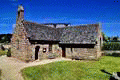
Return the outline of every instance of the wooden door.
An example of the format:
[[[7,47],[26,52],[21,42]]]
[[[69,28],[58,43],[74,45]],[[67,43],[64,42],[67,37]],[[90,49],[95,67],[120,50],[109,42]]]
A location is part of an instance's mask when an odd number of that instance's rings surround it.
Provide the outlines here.
[[[66,57],[65,51],[65,47],[62,47],[62,57]]]
[[[38,58],[38,54],[40,46],[36,46],[35,51],[35,60],[39,59]]]

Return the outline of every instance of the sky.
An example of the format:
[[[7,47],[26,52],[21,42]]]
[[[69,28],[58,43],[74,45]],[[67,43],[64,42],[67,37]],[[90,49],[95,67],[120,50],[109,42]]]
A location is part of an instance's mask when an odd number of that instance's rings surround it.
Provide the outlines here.
[[[100,23],[101,23],[102,27],[102,32],[103,32],[108,36],[112,37],[113,36],[118,36],[120,37],[120,0],[0,0],[0,34],[5,34],[12,33],[16,23],[17,11],[18,5],[22,4],[24,7],[24,18],[25,20],[40,23],[71,23],[71,25],[91,24]]]

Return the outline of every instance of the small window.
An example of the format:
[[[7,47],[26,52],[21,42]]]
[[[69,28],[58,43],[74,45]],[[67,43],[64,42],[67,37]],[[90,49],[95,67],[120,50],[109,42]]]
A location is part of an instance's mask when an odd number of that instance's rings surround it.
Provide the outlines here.
[[[46,48],[43,48],[43,53],[47,52],[46,51]]]

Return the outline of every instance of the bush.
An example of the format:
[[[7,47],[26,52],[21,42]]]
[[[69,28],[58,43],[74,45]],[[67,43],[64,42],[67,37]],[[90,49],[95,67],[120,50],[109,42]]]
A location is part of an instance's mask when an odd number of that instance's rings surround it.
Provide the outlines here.
[[[9,48],[7,54],[8,57],[11,57],[11,48]]]
[[[120,57],[120,53],[112,53],[112,56],[116,57]]]
[[[2,46],[4,45],[0,45],[1,50],[5,50],[6,49]]]
[[[2,72],[0,68],[0,70],[0,77]]]
[[[5,55],[6,55],[6,51],[0,50],[0,56]]]
[[[2,70],[0,68],[0,80],[1,80],[1,78]]]
[[[107,53],[104,55],[109,56],[120,57],[120,53]]]
[[[107,42],[103,43],[102,51],[103,50],[120,50],[120,42]]]
[[[105,53],[106,56],[112,56],[112,53]]]

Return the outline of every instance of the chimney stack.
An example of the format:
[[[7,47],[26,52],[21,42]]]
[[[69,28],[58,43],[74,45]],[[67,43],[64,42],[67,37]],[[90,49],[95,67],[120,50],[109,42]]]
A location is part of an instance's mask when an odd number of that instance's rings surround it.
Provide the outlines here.
[[[24,20],[24,9],[22,5],[22,4],[18,6],[18,20]]]

